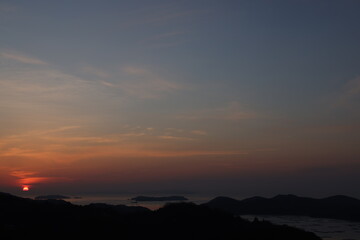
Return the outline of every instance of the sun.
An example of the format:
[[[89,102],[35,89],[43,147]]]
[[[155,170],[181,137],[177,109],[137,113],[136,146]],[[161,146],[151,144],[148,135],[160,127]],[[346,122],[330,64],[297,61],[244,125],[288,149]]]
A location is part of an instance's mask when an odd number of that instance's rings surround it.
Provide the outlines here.
[[[23,186],[23,189],[21,190],[25,191],[29,191],[30,190],[28,186]]]

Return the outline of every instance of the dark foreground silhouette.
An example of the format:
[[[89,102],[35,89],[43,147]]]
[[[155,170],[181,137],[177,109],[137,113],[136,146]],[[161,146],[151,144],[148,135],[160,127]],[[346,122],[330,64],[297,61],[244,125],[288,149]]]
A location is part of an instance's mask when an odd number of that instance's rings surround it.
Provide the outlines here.
[[[360,200],[350,197],[339,195],[321,199],[308,198],[304,197],[300,197],[293,195],[279,195],[272,198],[255,197],[242,200],[241,201],[226,197],[218,197],[202,205],[215,209],[221,210],[238,215],[254,214],[265,215],[298,215],[323,218],[329,218],[356,221],[360,221]]]
[[[191,203],[176,203],[168,205],[154,212],[142,207],[130,207],[122,205],[92,204],[84,206],[78,206],[62,200],[35,200],[22,198],[0,192],[0,238],[5,239],[22,239],[26,238],[43,239],[134,239],[154,239],[161,240],[165,239],[202,240],[208,239],[270,240],[320,240],[317,236],[312,233],[291,227],[274,225],[268,222],[255,220],[251,222],[227,213]]]

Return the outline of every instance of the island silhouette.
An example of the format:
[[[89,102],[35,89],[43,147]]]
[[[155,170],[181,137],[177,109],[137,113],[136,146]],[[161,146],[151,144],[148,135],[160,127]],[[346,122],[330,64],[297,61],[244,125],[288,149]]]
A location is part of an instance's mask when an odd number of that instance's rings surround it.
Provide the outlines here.
[[[0,193],[0,231],[2,239],[23,239],[27,238],[44,239],[128,239],[136,240],[141,239],[173,239],[178,240],[183,239],[206,240],[215,239],[272,240],[290,239],[295,240],[319,240],[320,238],[313,233],[292,227],[276,225],[266,221],[249,221],[233,214],[204,205],[198,205],[187,202],[167,204],[160,209],[152,211],[146,208],[138,206],[112,205],[100,203],[96,203],[83,206],[73,204],[63,200],[50,199],[46,200],[36,200],[18,197],[7,193]]]
[[[71,199],[71,197],[62,195],[43,195],[35,197],[35,200],[60,200]]]

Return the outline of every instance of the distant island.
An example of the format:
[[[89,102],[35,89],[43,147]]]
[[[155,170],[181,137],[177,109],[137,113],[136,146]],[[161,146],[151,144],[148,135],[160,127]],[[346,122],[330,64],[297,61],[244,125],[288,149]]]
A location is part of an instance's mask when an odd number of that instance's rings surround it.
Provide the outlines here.
[[[111,205],[105,204],[75,205],[63,200],[36,200],[18,197],[10,194],[0,192],[0,230],[2,239],[24,239],[33,237],[37,239],[88,239],[92,238],[99,239],[110,239],[116,237],[125,240],[138,240],[149,239],[166,240],[170,239],[175,240],[191,239],[202,240],[220,239],[225,240],[241,239],[246,240],[322,240],[313,233],[283,225],[276,225],[264,220],[249,221],[237,216],[202,205],[185,202],[169,204],[155,211],[139,206]]]
[[[360,221],[360,200],[358,199],[346,196],[340,195],[319,199],[305,197],[301,197],[293,195],[278,195],[272,198],[255,197],[239,200],[227,197],[218,197],[202,205],[215,209],[225,211],[237,215],[248,215],[246,214],[255,215],[292,215],[339,219],[354,221]]]
[[[42,196],[38,196],[33,199],[38,200],[59,200],[70,199],[72,198],[68,196],[58,195],[40,195]]]
[[[133,201],[141,202],[148,201],[187,201],[188,199],[182,196],[174,196],[158,197],[142,196],[138,196],[130,199]]]

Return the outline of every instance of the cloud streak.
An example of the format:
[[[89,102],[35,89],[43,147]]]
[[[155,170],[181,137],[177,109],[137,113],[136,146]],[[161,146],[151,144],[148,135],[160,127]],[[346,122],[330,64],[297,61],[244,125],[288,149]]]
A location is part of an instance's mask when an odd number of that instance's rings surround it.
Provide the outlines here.
[[[139,42],[140,47],[141,46],[145,45],[151,48],[156,48],[173,47],[185,42],[187,40],[181,39],[181,36],[185,34],[185,32],[181,31],[172,31],[170,32],[163,33],[161,34],[153,35],[144,39],[140,41]]]
[[[349,106],[353,104],[360,96],[360,77],[356,77],[356,78],[350,80],[345,83],[342,89],[338,95],[335,101],[335,104],[333,104],[337,107],[342,106]]]
[[[160,34],[154,35],[145,39],[139,42],[142,43],[151,42],[155,41],[162,40],[175,37],[176,36],[182,35],[185,33],[181,31],[170,31],[172,32],[168,32]]]
[[[17,184],[22,187],[26,186],[28,187],[43,183],[48,183],[65,182],[71,181],[71,179],[66,177],[47,177],[39,176],[39,173],[34,171],[14,170],[10,172],[10,175],[16,178],[17,180]]]
[[[360,77],[358,77],[351,80],[346,83],[344,95],[349,98],[353,97],[358,96],[360,95]]]
[[[136,97],[144,99],[156,99],[161,97],[172,92],[180,90],[184,88],[183,86],[173,81],[167,80],[166,78],[162,77],[147,69],[138,67],[130,66],[126,66],[121,69],[122,75],[118,76],[119,80],[111,82],[107,81],[101,81],[99,82],[105,86],[121,90],[125,93],[130,96]]]
[[[242,106],[237,102],[231,102],[226,105],[227,106],[216,108],[201,109],[195,112],[194,112],[183,114],[182,114],[175,117],[179,119],[192,120],[198,120],[211,119],[216,120],[237,121],[250,119],[254,119],[259,117],[259,114],[250,111],[244,110]]]
[[[0,56],[10,60],[13,60],[22,63],[36,65],[47,65],[49,64],[39,59],[33,57],[25,56],[20,54],[5,52],[4,52],[0,54]]]
[[[173,140],[188,141],[192,141],[196,140],[193,138],[185,137],[173,136],[169,135],[165,135],[163,136],[159,136],[160,139],[169,140]]]
[[[136,27],[146,25],[163,25],[167,23],[172,22],[176,20],[189,20],[191,16],[196,16],[203,13],[208,11],[201,9],[181,9],[173,4],[163,4],[154,6],[141,8],[131,12],[129,12],[128,16],[127,21],[121,22],[119,26],[123,28]]]

